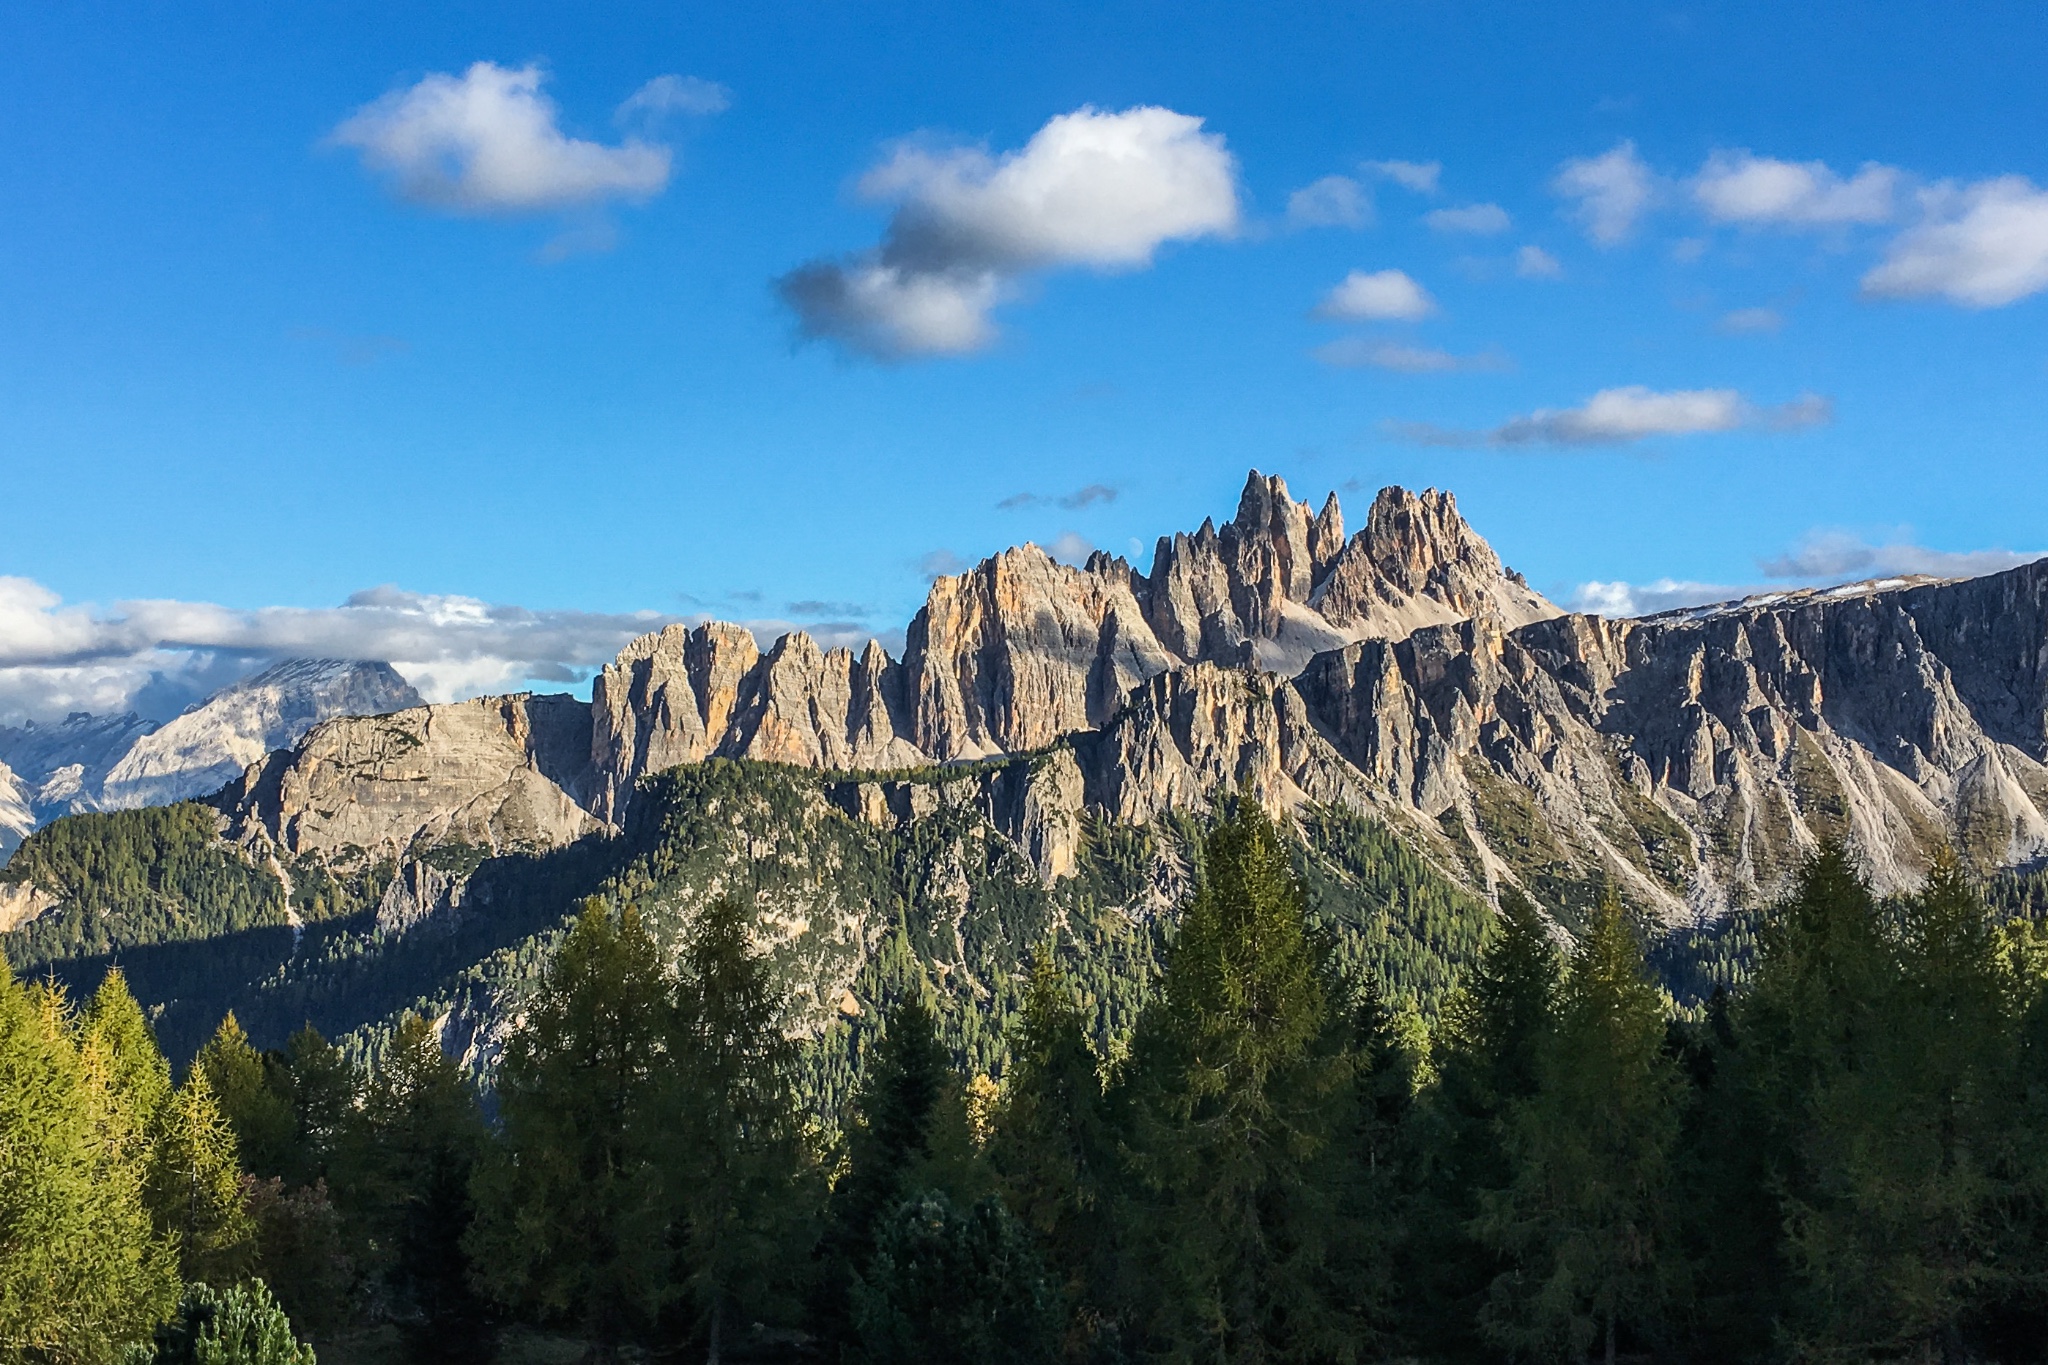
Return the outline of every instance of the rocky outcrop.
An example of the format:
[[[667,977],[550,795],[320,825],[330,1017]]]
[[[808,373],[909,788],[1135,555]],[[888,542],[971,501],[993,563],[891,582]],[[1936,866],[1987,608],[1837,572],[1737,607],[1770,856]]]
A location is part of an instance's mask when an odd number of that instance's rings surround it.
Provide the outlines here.
[[[288,747],[318,723],[334,716],[374,716],[422,704],[418,693],[386,663],[335,660],[287,660],[224,689],[150,733],[138,738],[107,774],[101,786],[100,804],[109,810],[159,804],[206,795],[239,778],[246,768],[274,750]]]
[[[0,881],[0,933],[8,932],[32,921],[60,903],[60,898],[27,881],[17,882]]]
[[[294,855],[355,852],[397,856],[418,845],[457,843],[495,851],[556,846],[605,827],[586,807],[592,727],[590,706],[570,697],[518,695],[415,708],[375,718],[337,718],[315,727],[295,749],[273,754],[216,798],[228,816],[231,838],[267,841]]]

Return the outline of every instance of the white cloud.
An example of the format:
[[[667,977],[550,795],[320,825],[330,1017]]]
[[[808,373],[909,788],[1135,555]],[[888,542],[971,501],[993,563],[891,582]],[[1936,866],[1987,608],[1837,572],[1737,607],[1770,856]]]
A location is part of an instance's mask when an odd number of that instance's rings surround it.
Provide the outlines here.
[[[1361,227],[1373,221],[1373,205],[1367,190],[1357,180],[1341,175],[1329,175],[1293,192],[1289,197],[1286,214],[1289,224],[1302,227]]]
[[[1758,407],[1732,389],[1658,391],[1636,385],[1601,390],[1579,407],[1559,410],[1540,409],[1481,432],[1449,430],[1426,424],[1396,424],[1389,428],[1392,434],[1426,445],[1514,447],[1532,445],[1579,446],[1619,445],[1657,436],[1680,436],[1748,429],[1790,430],[1826,423],[1833,413],[1829,401],[1814,394],[1772,407]]]
[[[1776,309],[1759,306],[1733,310],[1725,314],[1719,319],[1717,326],[1720,331],[1733,335],[1775,333],[1783,328],[1784,318]]]
[[[1655,195],[1655,176],[1637,153],[1632,141],[1624,140],[1602,155],[1565,161],[1551,183],[1554,194],[1573,202],[1572,214],[1584,225],[1593,242],[1610,248],[1626,240]]]
[[[1425,215],[1424,221],[1431,229],[1439,232],[1478,235],[1492,235],[1507,231],[1512,225],[1512,219],[1505,209],[1494,203],[1481,203],[1463,207],[1437,209]]]
[[[1624,581],[1591,581],[1578,585],[1567,603],[1574,611],[1612,617],[1636,617],[1686,607],[1731,601],[1749,594],[1753,589],[1736,586],[1661,578],[1650,583],[1634,584]]]
[[[1073,567],[1084,567],[1088,558],[1094,553],[1097,547],[1090,541],[1076,532],[1069,530],[1063,532],[1044,548],[1055,561]]]
[[[2048,288],[2048,194],[2023,176],[2012,175],[1961,186],[1937,185],[1920,195],[1924,219],[1901,234],[1890,246],[1885,259],[1861,280],[1864,293],[1879,297],[1939,297],[1970,308],[2000,307]]]
[[[65,603],[32,579],[0,578],[0,716],[58,716],[71,709],[121,710],[146,688],[201,695],[267,660],[292,657],[388,660],[430,699],[442,700],[534,679],[572,683],[609,659],[631,638],[677,618],[652,612],[619,614],[537,610],[462,597],[412,593],[389,587],[361,591],[336,608],[230,608],[208,603],[161,600],[122,601],[105,609]]]
[[[1843,178],[1821,161],[1795,162],[1757,157],[1745,150],[1713,152],[1692,182],[1692,195],[1710,219],[1726,223],[1812,227],[1885,222],[1892,217],[1894,193],[1903,176],[1896,169],[1868,162],[1852,178]]]
[[[652,79],[622,102],[615,113],[615,122],[622,124],[658,119],[669,114],[711,115],[723,112],[731,107],[732,91],[723,85],[692,76],[666,74]]]
[[[1946,577],[1971,577],[1994,573],[2039,559],[2043,552],[2015,552],[1998,549],[1958,552],[1940,551],[1899,539],[1877,545],[1847,531],[1817,530],[1808,534],[1791,551],[1758,562],[1761,570],[1769,578],[1836,581],[1918,574]]]
[[[668,148],[631,138],[616,147],[569,137],[558,127],[556,105],[539,90],[545,76],[536,65],[513,69],[478,61],[460,77],[438,72],[362,108],[332,131],[330,142],[358,150],[366,166],[390,177],[399,193],[417,202],[464,213],[542,211],[616,198],[639,201],[661,191],[670,176],[671,158]]]
[[[1847,531],[1821,530],[1809,533],[1791,551],[1758,561],[1759,570],[1772,582],[1741,584],[1702,582],[1662,578],[1646,583],[1595,580],[1580,584],[1568,600],[1572,609],[1613,617],[1642,616],[1680,608],[1719,604],[1754,596],[1900,576],[1973,577],[2002,571],[2043,557],[2040,552],[2024,553],[1996,549],[1964,552],[1939,551],[1898,539],[1877,545]]]
[[[1442,166],[1439,161],[1417,162],[1398,160],[1380,160],[1364,162],[1362,168],[1370,173],[1383,177],[1417,193],[1434,194],[1438,189]]]
[[[1313,355],[1323,363],[1342,368],[1371,367],[1412,374],[1507,370],[1513,366],[1508,357],[1496,350],[1469,355],[1458,355],[1444,350],[1373,339],[1352,337],[1332,342],[1317,349]]]
[[[1527,279],[1557,279],[1563,276],[1563,267],[1554,255],[1539,246],[1525,245],[1517,250],[1514,257],[1515,271],[1519,277]]]
[[[898,205],[880,247],[848,258],[810,262],[778,281],[779,294],[796,313],[801,332],[883,360],[970,351],[989,344],[996,332],[989,314],[1029,271],[1073,265],[1107,270],[1143,268],[1165,242],[1234,234],[1239,222],[1236,164],[1219,135],[1202,132],[1202,120],[1154,106],[1109,113],[1086,107],[1049,120],[1021,150],[996,157],[978,149],[901,148],[860,181],[864,196]]]
[[[1370,273],[1354,270],[1327,295],[1316,310],[1318,316],[1328,319],[1346,321],[1412,321],[1427,317],[1436,311],[1435,301],[1418,282],[1401,270],[1388,269]]]

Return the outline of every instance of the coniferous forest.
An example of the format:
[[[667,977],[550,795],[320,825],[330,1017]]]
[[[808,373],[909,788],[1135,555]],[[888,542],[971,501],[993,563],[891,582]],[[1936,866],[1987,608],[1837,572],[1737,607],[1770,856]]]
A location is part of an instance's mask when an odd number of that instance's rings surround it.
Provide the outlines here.
[[[414,1014],[364,1063],[309,1029],[260,1052],[230,1014],[196,1056],[166,1059],[118,969],[82,1000],[27,974],[0,979],[0,1356],[34,1362],[675,1359],[909,1365],[913,1362],[1827,1361],[2018,1362],[2048,1359],[2048,941],[2029,917],[2001,914],[1955,865],[1938,865],[1914,895],[1876,898],[1846,849],[1824,848],[1755,924],[1755,959],[1742,984],[1682,1010],[1658,982],[1636,923],[1610,893],[1568,939],[1533,904],[1509,892],[1473,965],[1424,1030],[1315,916],[1283,835],[1251,804],[1207,832],[1179,924],[1133,1028],[1104,1056],[1091,1003],[1051,950],[1040,953],[1009,1027],[1001,1075],[968,1074],[928,995],[907,991],[864,1056],[849,1104],[821,1113],[745,899],[714,901],[674,961],[631,907],[589,901],[550,958],[484,1094]]]

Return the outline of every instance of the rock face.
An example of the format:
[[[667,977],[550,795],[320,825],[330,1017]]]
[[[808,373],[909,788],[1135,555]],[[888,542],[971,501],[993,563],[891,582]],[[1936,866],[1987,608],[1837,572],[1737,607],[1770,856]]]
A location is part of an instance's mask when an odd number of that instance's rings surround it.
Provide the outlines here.
[[[314,727],[294,750],[273,753],[217,798],[228,816],[230,834],[244,840],[263,839],[293,854],[332,854],[346,850],[399,856],[417,844],[459,843],[498,851],[556,846],[603,827],[585,806],[591,738],[590,707],[570,697],[519,695],[416,708],[378,717],[332,719]]]
[[[1070,872],[1083,817],[1142,822],[1237,791],[1281,808],[1312,801],[1366,809],[1390,822],[1443,869],[1478,889],[1516,883],[1567,916],[1609,884],[1671,920],[1761,901],[1822,838],[1853,838],[1881,888],[1910,886],[1945,842],[1982,868],[2048,857],[2048,561],[1980,579],[1851,585],[1620,622],[1562,613],[1510,572],[1442,493],[1385,489],[1351,538],[1334,495],[1316,511],[1255,472],[1230,523],[1159,540],[1149,575],[1104,554],[1076,570],[1026,544],[934,584],[898,663],[873,644],[858,655],[791,634],[765,652],[738,626],[672,627],[634,642],[595,680],[592,703],[521,696],[326,723],[249,774],[229,804],[235,829],[301,851],[456,841],[498,847],[556,842],[621,824],[639,779],[668,767],[726,756],[851,771],[840,804],[863,820],[905,820],[933,801],[971,801],[1051,879]],[[415,877],[389,908],[395,922],[453,903],[460,889]],[[890,781],[890,770],[990,759],[958,781]]]
[[[108,772],[101,786],[101,806],[117,809],[159,804],[206,795],[239,778],[244,770],[270,752],[291,745],[320,721],[339,715],[373,716],[422,704],[420,696],[386,663],[328,660],[288,660],[230,686],[148,734],[138,738]]]

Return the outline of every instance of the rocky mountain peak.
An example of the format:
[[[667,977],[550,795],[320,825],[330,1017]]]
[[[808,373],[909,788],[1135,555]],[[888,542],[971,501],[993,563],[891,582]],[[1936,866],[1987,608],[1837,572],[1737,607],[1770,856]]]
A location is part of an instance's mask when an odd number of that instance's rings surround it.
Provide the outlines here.
[[[423,705],[423,698],[387,663],[370,661],[293,659],[282,661],[217,693],[133,743],[107,773],[100,789],[100,804],[109,809],[129,808],[205,796],[240,778],[246,768],[274,750],[294,744],[318,723],[335,716],[374,716]]]

